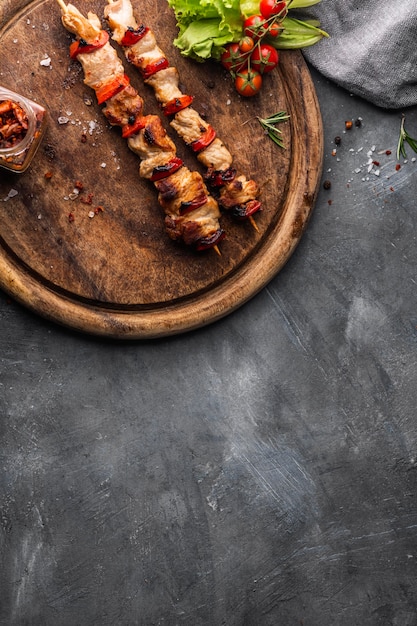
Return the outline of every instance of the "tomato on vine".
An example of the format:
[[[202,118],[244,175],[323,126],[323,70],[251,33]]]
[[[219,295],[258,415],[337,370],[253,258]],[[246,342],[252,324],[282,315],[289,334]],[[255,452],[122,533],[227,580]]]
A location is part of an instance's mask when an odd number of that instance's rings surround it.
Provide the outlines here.
[[[226,46],[224,51],[221,57],[221,62],[224,68],[230,71],[237,71],[243,65],[244,61],[242,57],[241,51],[238,43],[231,43]]]
[[[268,36],[274,39],[280,36],[283,31],[284,30],[282,25],[278,22],[273,22],[273,23],[269,25],[268,32]]]
[[[240,40],[239,44],[239,48],[242,53],[246,53],[253,49],[255,43],[252,37],[246,35]]]
[[[267,33],[268,29],[268,25],[262,15],[258,15],[254,14],[256,15],[252,15],[245,20],[243,24],[243,29],[244,35],[250,37],[255,41],[259,40],[261,38]]]
[[[279,56],[278,52],[275,48],[268,44],[258,43],[256,47],[253,51],[251,55],[251,64],[258,72],[263,73],[267,73],[273,70],[278,64],[279,60]]]
[[[287,2],[283,1],[271,0],[261,0],[260,5],[260,10],[261,14],[265,19],[269,19],[271,17],[275,15],[279,15],[283,18],[287,13]]]
[[[241,96],[248,97],[254,96],[260,91],[262,84],[262,78],[261,74],[257,71],[251,68],[242,68],[237,74],[235,80],[235,87],[238,92]]]

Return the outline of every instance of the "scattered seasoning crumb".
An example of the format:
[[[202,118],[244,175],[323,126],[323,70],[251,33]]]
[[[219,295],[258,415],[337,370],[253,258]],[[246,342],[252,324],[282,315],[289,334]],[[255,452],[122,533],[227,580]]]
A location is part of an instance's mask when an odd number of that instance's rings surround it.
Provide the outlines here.
[[[90,219],[94,218],[95,214],[95,212],[94,211],[90,211],[88,214],[88,216]]]
[[[81,197],[80,199],[83,204],[92,204],[93,196],[93,195],[94,194],[90,193],[85,197]]]
[[[86,143],[87,139],[87,135],[84,131],[81,136],[81,143]]]
[[[58,124],[63,125],[68,124],[69,120],[69,118],[65,116],[59,116],[57,122],[58,120]]]
[[[103,161],[100,165],[100,167],[104,169],[105,167],[106,169],[107,164],[104,162]]]
[[[44,175],[45,179],[50,180],[52,178],[53,174],[51,171],[46,171]]]
[[[399,171],[401,168],[401,166],[398,162],[395,167],[396,171]]]
[[[75,218],[74,214],[71,211],[68,215],[68,220],[70,223],[74,222]]]
[[[380,162],[375,160],[374,160],[372,161],[373,165],[374,165],[378,167],[380,164]]]
[[[336,156],[337,152],[336,149],[333,149],[332,152],[332,156]]]
[[[329,190],[331,187],[331,182],[329,180],[325,180],[323,184],[323,188],[326,190]]]
[[[330,198],[328,201],[328,205],[331,206],[332,205],[332,201]]]
[[[334,139],[334,143],[338,146],[342,144],[341,143],[342,141],[340,136],[336,136]]]
[[[390,150],[386,150],[385,153],[387,156],[391,155],[392,153],[392,151]]]
[[[84,186],[82,182],[78,180],[77,180],[74,185],[75,188],[79,190],[82,190]]]
[[[51,65],[51,58],[48,56],[45,57],[45,58],[40,61],[40,65],[46,67],[50,67]]]
[[[346,122],[345,120],[345,126],[346,130],[350,130],[353,126],[353,122],[351,120],[347,120]]]
[[[391,185],[389,188],[392,193],[394,190],[394,189]]]
[[[94,212],[97,216],[100,213],[104,212],[104,207],[100,206],[102,205],[97,205],[99,206],[95,207]]]
[[[44,149],[45,154],[49,160],[53,160],[54,159],[56,155],[54,147],[50,144],[45,144]]]
[[[357,118],[355,121],[355,126],[359,128],[360,127],[362,126],[362,120],[361,118]]]

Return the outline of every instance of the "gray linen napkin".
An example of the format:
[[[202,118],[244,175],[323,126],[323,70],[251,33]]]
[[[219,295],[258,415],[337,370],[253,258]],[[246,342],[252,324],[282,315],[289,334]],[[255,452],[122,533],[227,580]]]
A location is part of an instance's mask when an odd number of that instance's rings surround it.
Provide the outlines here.
[[[350,92],[384,108],[398,109],[417,104],[417,0],[322,0],[319,4],[310,8],[307,15],[303,12],[302,17],[313,17],[319,19],[321,26],[331,37],[303,50],[305,58],[322,74]]]

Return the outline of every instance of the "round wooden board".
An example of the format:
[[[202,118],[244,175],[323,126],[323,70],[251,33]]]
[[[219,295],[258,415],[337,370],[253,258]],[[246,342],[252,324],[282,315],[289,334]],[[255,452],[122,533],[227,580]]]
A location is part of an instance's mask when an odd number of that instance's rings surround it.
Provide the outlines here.
[[[212,251],[199,255],[170,240],[165,233],[162,214],[153,186],[138,177],[138,158],[130,151],[116,128],[110,128],[95,101],[94,94],[83,84],[81,65],[68,59],[70,37],[61,24],[59,5],[53,0],[0,0],[0,41],[2,53],[0,83],[44,105],[48,112],[48,127],[44,140],[30,168],[20,176],[0,169],[0,287],[18,301],[48,319],[80,331],[115,338],[143,339],[166,336],[200,327],[221,318],[246,302],[270,281],[289,259],[305,229],[315,201],[321,174],[323,146],[321,116],[310,74],[300,52],[282,52],[279,68],[265,77],[262,93],[252,99],[242,99],[235,92],[229,76],[217,63],[198,64],[182,57],[172,44],[177,32],[174,15],[165,0],[132,0],[139,19],[151,26],[171,63],[179,68],[182,90],[195,96],[193,107],[205,116],[232,152],[238,172],[257,179],[262,189],[262,211],[255,216],[258,231],[248,223],[236,223],[226,214],[220,222],[227,233],[219,255]],[[266,117],[284,109],[291,119],[280,126],[287,149],[282,150],[264,135],[256,116]],[[145,100],[145,113],[159,112],[151,90],[143,84],[135,69],[126,65],[126,71]],[[178,152],[190,169],[204,170],[176,136],[165,119],[167,131],[177,144]],[[84,13],[90,10],[102,16],[104,1],[93,0],[77,4]],[[75,184],[81,181],[83,188],[78,198],[70,200]],[[89,212],[100,205],[105,210],[90,218]],[[51,64],[40,64],[48,56]],[[90,195],[91,205],[82,202]]]

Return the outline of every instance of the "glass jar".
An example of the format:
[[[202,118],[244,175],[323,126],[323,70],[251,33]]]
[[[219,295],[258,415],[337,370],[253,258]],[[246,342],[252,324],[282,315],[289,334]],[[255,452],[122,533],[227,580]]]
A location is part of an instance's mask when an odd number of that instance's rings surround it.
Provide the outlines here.
[[[0,85],[0,167],[19,173],[24,172],[29,166],[38,148],[46,128],[46,109],[37,103]]]

